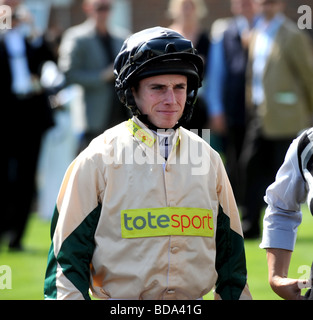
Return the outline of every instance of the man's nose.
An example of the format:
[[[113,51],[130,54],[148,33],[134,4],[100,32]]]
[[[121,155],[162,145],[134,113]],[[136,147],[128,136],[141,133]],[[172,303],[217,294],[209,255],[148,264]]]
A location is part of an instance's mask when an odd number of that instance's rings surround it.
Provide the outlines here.
[[[168,90],[166,92],[165,98],[165,102],[168,104],[175,104],[176,102],[176,97],[173,89],[172,88],[168,88]]]

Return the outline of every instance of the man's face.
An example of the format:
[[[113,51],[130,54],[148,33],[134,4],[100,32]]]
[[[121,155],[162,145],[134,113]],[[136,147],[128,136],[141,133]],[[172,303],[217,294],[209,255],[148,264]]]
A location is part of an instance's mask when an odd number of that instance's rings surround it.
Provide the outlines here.
[[[261,12],[265,17],[268,20],[270,20],[274,18],[276,14],[283,10],[283,5],[282,1],[278,0],[258,0],[256,1],[260,8]]]
[[[107,19],[112,8],[112,0],[89,0],[85,2],[85,4],[84,9],[88,16],[90,16],[99,21]]]
[[[231,0],[231,10],[234,15],[242,15],[246,17],[247,19],[252,20],[255,14],[256,9],[255,2],[256,1],[250,0]]]
[[[173,128],[183,114],[187,96],[187,77],[183,75],[160,75],[143,79],[139,83],[138,90],[132,89],[137,106],[142,113],[148,116],[149,121],[157,127],[162,128]]]

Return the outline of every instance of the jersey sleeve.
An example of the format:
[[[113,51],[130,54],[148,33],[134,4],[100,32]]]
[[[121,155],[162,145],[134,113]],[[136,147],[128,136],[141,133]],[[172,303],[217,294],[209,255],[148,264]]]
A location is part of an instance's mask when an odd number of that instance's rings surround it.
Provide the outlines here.
[[[95,165],[93,160],[87,157],[80,155],[70,166],[65,175],[60,189],[54,214],[51,226],[51,235],[52,241],[48,257],[48,261],[44,286],[44,291],[45,299],[90,299],[88,292],[90,280],[90,264],[95,246],[94,237],[101,211],[101,203],[99,195],[103,186],[101,174]]]
[[[262,241],[260,245],[261,248],[278,248],[293,251],[296,239],[297,229],[302,220],[301,203],[305,202],[307,194],[306,184],[300,171],[298,157],[298,144],[300,137],[293,141],[286,154],[284,162],[277,173],[275,180],[268,188],[264,199],[267,205],[263,223],[263,234]]]
[[[252,299],[247,283],[247,274],[244,242],[239,214],[231,186],[221,159],[219,163],[217,189],[220,205],[217,221],[216,244],[216,270],[218,274],[215,291],[215,298],[225,300]]]

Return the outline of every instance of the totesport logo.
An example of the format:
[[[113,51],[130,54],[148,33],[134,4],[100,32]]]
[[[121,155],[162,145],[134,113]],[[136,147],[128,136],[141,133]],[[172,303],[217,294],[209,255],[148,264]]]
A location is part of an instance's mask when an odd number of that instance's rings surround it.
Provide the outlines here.
[[[137,238],[176,235],[210,237],[214,237],[213,214],[212,210],[200,208],[164,207],[166,208],[151,208],[137,209],[121,210],[121,226],[122,238]]]

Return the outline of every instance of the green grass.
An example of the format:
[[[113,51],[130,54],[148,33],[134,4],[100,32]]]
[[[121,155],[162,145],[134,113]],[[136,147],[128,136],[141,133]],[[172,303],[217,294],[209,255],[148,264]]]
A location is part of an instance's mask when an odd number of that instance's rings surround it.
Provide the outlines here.
[[[43,300],[43,284],[47,260],[47,256],[50,243],[50,222],[43,221],[33,214],[28,224],[28,225],[23,243],[25,250],[21,252],[14,252],[8,251],[7,247],[2,243],[0,247],[0,265],[7,265],[11,268],[12,274],[12,289],[0,290],[0,300]]]
[[[24,252],[9,252],[4,244],[0,245],[0,265],[9,265],[12,271],[12,289],[8,289],[0,290],[0,300],[39,300],[43,299],[43,284],[47,259],[47,255],[50,244],[49,232],[50,228],[50,223],[39,219],[36,214],[33,214],[30,219],[23,243],[25,248]],[[246,240],[245,243],[248,273],[248,282],[253,298],[257,300],[276,300],[280,298],[271,290],[268,284],[267,277],[267,267],[265,250],[259,249],[260,240]],[[303,221],[298,232],[298,238],[295,250],[292,257],[289,276],[294,278],[298,278],[303,275],[297,269],[303,265],[310,266],[313,260],[312,248],[313,236],[312,232],[313,228],[313,218],[305,205],[303,208]],[[210,293],[207,298],[212,300],[212,294]]]
[[[268,283],[268,277],[266,255],[266,251],[259,248],[260,240],[246,240],[245,244],[248,275],[248,281],[249,287],[254,299],[261,300],[278,300],[280,299],[271,289]],[[313,226],[313,218],[307,207],[308,206],[303,206],[303,219],[298,231],[298,235],[296,245],[291,260],[288,277],[299,279],[304,273],[297,273],[300,266],[308,266],[305,268],[310,268],[313,260],[312,248],[313,238],[312,230]]]

